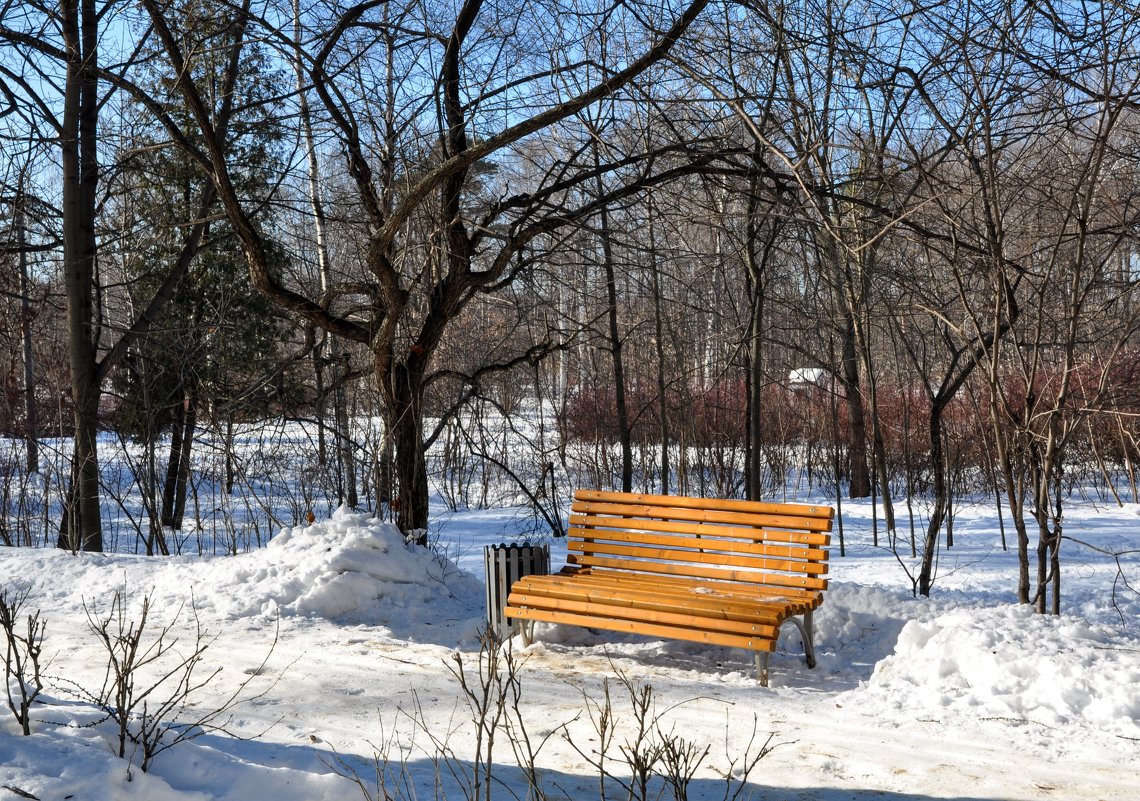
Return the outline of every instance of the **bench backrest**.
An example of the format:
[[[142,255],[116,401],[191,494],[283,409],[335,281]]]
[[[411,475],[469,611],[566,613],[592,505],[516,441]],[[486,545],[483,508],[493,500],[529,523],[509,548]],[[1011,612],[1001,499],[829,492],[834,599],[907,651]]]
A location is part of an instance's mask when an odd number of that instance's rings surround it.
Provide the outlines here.
[[[595,572],[621,571],[632,574],[716,579],[760,585],[793,595],[817,594],[826,588],[827,557],[834,510],[820,506],[580,490],[575,493],[568,532],[568,564]]]

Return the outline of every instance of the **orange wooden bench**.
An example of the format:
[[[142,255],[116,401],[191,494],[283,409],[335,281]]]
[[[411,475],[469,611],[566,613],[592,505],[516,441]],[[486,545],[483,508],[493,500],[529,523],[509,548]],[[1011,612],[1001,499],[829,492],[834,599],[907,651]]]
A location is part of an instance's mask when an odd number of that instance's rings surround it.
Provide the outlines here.
[[[576,493],[569,520],[567,565],[557,574],[524,576],[511,586],[505,615],[522,621],[524,642],[530,644],[536,620],[750,649],[756,653],[757,678],[764,687],[768,682],[768,662],[783,623],[790,620],[800,630],[808,667],[815,667],[812,613],[822,603],[833,514],[831,507],[580,490]]]

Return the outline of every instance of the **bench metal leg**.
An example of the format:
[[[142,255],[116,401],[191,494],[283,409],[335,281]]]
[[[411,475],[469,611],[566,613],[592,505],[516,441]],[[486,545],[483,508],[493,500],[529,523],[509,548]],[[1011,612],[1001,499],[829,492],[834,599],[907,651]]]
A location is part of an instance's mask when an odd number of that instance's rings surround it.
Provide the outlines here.
[[[756,652],[755,658],[756,666],[757,680],[762,687],[768,687],[770,652],[766,651]]]
[[[813,616],[813,612],[809,611],[804,614],[804,619],[802,622],[796,617],[791,617],[787,619],[794,624],[800,632],[804,650],[807,667],[814,668],[816,664],[814,645]]]
[[[533,631],[535,622],[531,620],[525,620],[519,620],[520,626],[520,630],[524,647],[529,647],[533,641]]]
[[[804,616],[804,621],[805,635],[803,640],[806,662],[809,669],[816,667],[816,659],[814,645],[813,611],[808,611]]]

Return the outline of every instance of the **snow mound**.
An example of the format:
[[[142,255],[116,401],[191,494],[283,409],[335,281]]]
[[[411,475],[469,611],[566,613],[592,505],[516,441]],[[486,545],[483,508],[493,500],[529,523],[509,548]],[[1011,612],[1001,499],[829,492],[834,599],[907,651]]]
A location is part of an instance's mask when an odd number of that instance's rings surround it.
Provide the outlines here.
[[[958,609],[925,621],[912,620],[901,629],[893,654],[879,662],[861,694],[873,704],[882,703],[899,711],[956,712],[979,718],[1032,721],[1049,727],[1078,721],[1126,737],[1140,736],[1140,697],[1134,690],[1140,679],[1140,650],[1113,627],[1091,624],[1082,618],[1036,615],[1026,606],[1010,605],[987,609]]]
[[[818,647],[838,651],[846,651],[845,658],[849,659],[860,654],[870,657],[873,664],[890,655],[904,624],[917,612],[915,602],[903,591],[834,581],[825,594],[824,603],[815,614],[816,642]]]
[[[400,531],[391,524],[342,508],[328,520],[302,527],[286,528],[263,550],[230,558],[218,572],[224,576],[213,601],[219,611],[233,618],[259,614],[269,616],[279,613],[319,617],[339,622],[390,625],[397,621],[412,622],[447,608],[449,600],[469,609],[482,594],[482,584],[449,561],[423,548],[408,548]]]

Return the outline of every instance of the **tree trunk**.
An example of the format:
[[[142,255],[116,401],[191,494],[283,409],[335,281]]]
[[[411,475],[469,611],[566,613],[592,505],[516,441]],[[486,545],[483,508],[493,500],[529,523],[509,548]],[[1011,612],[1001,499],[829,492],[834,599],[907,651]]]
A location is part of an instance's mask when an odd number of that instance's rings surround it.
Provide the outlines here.
[[[236,456],[234,450],[234,436],[232,414],[225,422],[224,447],[225,455],[225,468],[224,493],[228,496],[232,496],[236,479]]]
[[[763,378],[762,343],[765,290],[765,270],[768,252],[766,247],[762,255],[759,251],[759,178],[753,177],[750,181],[747,205],[745,256],[747,286],[749,291],[750,310],[747,333],[747,400],[748,404],[746,432],[745,497],[749,500],[760,500],[763,495],[759,454],[762,437],[761,392]],[[754,161],[760,161],[758,144],[754,153]]]
[[[656,377],[658,400],[659,431],[661,444],[661,492],[666,495],[670,493],[671,471],[669,456],[670,441],[671,437],[668,412],[667,389],[665,374],[664,318],[657,253],[652,202],[647,204],[648,221],[649,251],[654,311],[655,339],[655,354],[657,358]]]
[[[604,206],[600,213],[600,233],[603,252],[603,264],[606,280],[609,344],[611,352],[618,434],[621,451],[621,492],[632,492],[632,447],[630,426],[625,394],[625,377],[623,359],[623,342],[621,338],[618,323],[618,306],[615,271],[609,225],[608,214]]]
[[[20,321],[23,351],[24,392],[25,410],[24,432],[26,451],[26,463],[29,474],[39,473],[38,416],[35,395],[36,386],[31,325],[34,314],[31,307],[30,292],[30,284],[25,236],[23,176],[21,173],[21,184],[17,194],[15,228],[19,254],[21,315]]]
[[[179,469],[182,463],[182,455],[186,423],[186,395],[184,387],[180,392],[180,397],[174,409],[174,415],[171,424],[171,439],[163,487],[160,521],[162,526],[172,529],[176,528],[174,511]]]
[[[918,581],[918,591],[921,596],[928,597],[933,583],[933,565],[938,546],[939,536],[948,505],[948,488],[943,450],[943,441],[941,427],[941,419],[945,406],[934,401],[929,418],[930,457],[933,471],[933,506],[930,512],[924,544]]]
[[[991,413],[995,434],[995,444],[998,450],[998,461],[1006,490],[1006,501],[1011,514],[1016,540],[1018,560],[1018,581],[1017,590],[1018,602],[1022,604],[1030,604],[1029,539],[1025,518],[1025,490],[1023,480],[1016,475],[1012,451],[1016,444],[1009,441],[1010,435],[1002,426],[992,383],[991,386]]]
[[[187,394],[185,406],[185,420],[180,462],[176,480],[175,504],[173,510],[173,528],[180,530],[183,525],[190,474],[191,458],[197,421],[198,399],[198,394],[193,386]]]
[[[867,461],[865,411],[860,385],[856,336],[854,319],[847,313],[842,332],[842,383],[846,397],[848,416],[848,458],[850,469],[849,498],[864,498],[870,496],[870,479]]]
[[[868,392],[869,417],[871,424],[872,453],[871,460],[873,479],[879,490],[878,494],[882,504],[884,525],[888,534],[888,541],[893,543],[896,535],[896,521],[885,445],[880,416],[877,387],[877,378],[871,356],[871,349],[865,334],[861,339],[861,348]],[[879,543],[877,525],[873,529],[873,546],[878,547]]]
[[[61,528],[58,546],[71,550],[103,551],[103,541],[100,516],[97,428],[100,388],[94,313],[96,192],[98,183],[97,142],[98,109],[96,3],[92,0],[62,0],[61,5],[62,31],[67,51],[67,67],[61,148],[63,211],[64,276],[68,324],[68,347],[75,429],[71,484],[67,494],[66,525]]]
[[[164,485],[161,519],[163,526],[176,530],[181,530],[184,518],[197,413],[197,393],[190,389],[184,389],[172,427],[171,444]]]
[[[402,362],[395,362],[393,368],[392,381],[381,384],[392,388],[388,398],[389,428],[395,449],[395,475],[397,482],[397,494],[394,500],[397,527],[406,534],[415,531],[420,544],[426,544],[429,500],[422,415],[423,375]]]
[[[347,392],[342,372],[347,356],[339,353],[339,349],[334,347],[333,352],[337,360],[334,369],[334,418],[338,464],[338,489],[342,494],[339,501],[354,509],[360,504],[357,490],[356,467],[351,434],[350,436]]]
[[[326,389],[324,377],[324,363],[323,348],[315,347],[312,352],[312,362],[314,377],[315,401],[315,415],[317,423],[318,449],[318,465],[323,469],[327,464],[326,421]]]

